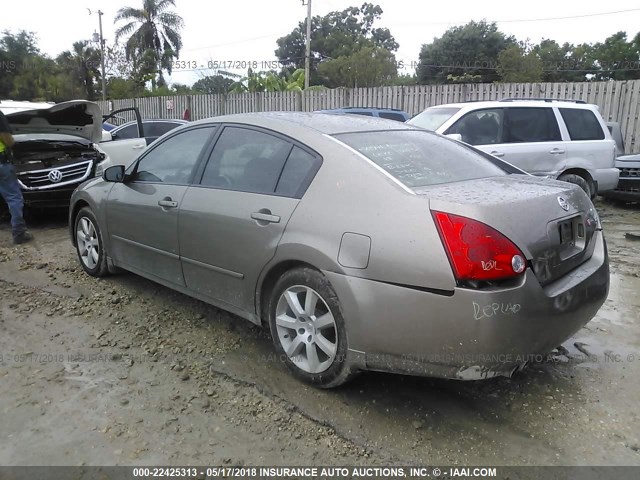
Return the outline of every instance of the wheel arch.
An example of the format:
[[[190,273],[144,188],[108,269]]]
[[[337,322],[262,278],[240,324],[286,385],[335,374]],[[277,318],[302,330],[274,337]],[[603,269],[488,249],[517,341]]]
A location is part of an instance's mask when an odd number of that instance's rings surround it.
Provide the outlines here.
[[[579,176],[585,179],[589,185],[592,192],[595,190],[595,183],[593,178],[588,169],[579,167],[571,167],[573,168],[568,168],[562,171],[558,176],[558,178],[563,175],[570,174],[574,174]]]
[[[76,201],[70,209],[69,220],[69,227],[72,244],[76,247],[76,238],[75,225],[77,217],[79,213],[82,208],[87,207],[91,208],[89,202],[83,199],[79,199],[81,200]]]
[[[256,311],[260,319],[260,323],[262,327],[268,328],[268,319],[266,310],[268,301],[279,278],[288,271],[298,268],[309,268],[319,272],[322,270],[308,262],[297,259],[288,259],[286,260],[281,260],[268,267],[263,273],[256,290]]]

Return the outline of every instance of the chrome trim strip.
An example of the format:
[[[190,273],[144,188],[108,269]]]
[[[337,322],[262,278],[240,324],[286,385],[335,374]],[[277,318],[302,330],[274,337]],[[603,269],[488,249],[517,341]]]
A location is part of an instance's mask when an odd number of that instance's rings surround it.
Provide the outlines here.
[[[156,253],[178,260],[180,259],[179,255],[162,250],[146,245],[140,243],[132,240],[121,237],[116,235],[112,235],[112,238],[123,242],[124,243],[145,249],[150,251]]]
[[[190,264],[206,269],[214,271],[214,272],[223,274],[239,279],[244,279],[244,274],[240,273],[215,266],[201,262],[185,257],[181,257],[181,260],[186,263]]]
[[[25,172],[21,172],[17,174],[19,181],[21,176],[26,177],[33,173],[49,172],[53,170],[59,170],[70,167],[76,168],[80,165],[87,164],[85,173],[81,177],[66,181],[56,183],[52,183],[48,185],[35,187],[27,187],[21,180],[19,183],[24,190],[35,191],[53,189],[58,187],[82,182],[88,178],[90,174],[93,162],[92,160],[70,165],[59,168],[53,168],[42,170],[36,170]]]

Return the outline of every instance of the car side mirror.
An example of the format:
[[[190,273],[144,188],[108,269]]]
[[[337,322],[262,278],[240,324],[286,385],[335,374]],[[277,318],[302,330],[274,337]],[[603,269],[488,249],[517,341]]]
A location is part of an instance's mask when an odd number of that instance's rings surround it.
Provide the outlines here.
[[[107,168],[103,173],[103,180],[110,182],[115,182],[120,183],[124,181],[125,173],[125,169],[123,165],[117,165]]]
[[[454,133],[450,134],[446,134],[445,136],[454,140],[458,141],[462,141],[462,135],[458,133]]]
[[[113,135],[109,132],[103,129],[102,134],[101,142],[107,142],[112,140],[113,139]]]

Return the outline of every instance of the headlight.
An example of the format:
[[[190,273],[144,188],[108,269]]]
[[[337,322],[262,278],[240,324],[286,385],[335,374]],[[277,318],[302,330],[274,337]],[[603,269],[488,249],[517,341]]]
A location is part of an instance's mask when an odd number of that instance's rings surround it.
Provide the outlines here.
[[[102,177],[102,176],[104,169],[104,163],[106,162],[102,161],[104,162],[99,162],[96,166],[95,173],[95,177]]]

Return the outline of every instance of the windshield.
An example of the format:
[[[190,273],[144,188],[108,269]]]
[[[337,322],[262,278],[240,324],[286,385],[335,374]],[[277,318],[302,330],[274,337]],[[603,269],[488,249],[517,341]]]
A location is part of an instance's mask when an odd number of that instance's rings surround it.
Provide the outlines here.
[[[461,109],[460,108],[448,107],[433,107],[427,109],[406,122],[408,123],[428,130],[435,131],[457,112]]]
[[[389,131],[361,132],[335,135],[337,139],[358,151],[408,187],[417,187],[503,175],[507,172],[483,156],[455,141],[430,132],[415,130],[391,130]]]

